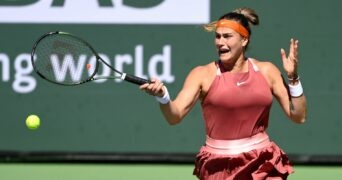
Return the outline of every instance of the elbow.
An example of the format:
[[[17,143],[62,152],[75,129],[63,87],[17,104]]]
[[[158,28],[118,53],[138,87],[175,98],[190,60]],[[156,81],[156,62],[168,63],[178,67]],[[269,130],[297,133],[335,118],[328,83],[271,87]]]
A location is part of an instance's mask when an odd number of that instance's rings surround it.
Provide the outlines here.
[[[306,121],[306,115],[302,116],[300,116],[291,118],[295,123],[300,124],[304,124]]]
[[[290,111],[290,114],[289,112],[288,116],[291,120],[297,124],[304,124],[306,122],[307,116],[307,112],[305,108],[304,110],[298,111]]]
[[[167,119],[168,124],[171,126],[173,126],[179,124],[181,120],[180,118],[175,118],[171,119]]]
[[[303,124],[307,121],[306,120],[305,118],[300,118],[302,119],[298,119],[294,120],[295,123],[299,124]]]
[[[164,116],[169,125],[171,126],[179,124],[182,120],[184,116],[173,114],[164,113]]]

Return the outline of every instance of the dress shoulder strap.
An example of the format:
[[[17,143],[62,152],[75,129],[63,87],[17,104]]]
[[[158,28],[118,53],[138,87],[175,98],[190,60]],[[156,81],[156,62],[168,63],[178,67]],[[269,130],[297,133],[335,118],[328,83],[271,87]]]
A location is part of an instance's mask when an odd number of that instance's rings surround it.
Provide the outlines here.
[[[215,60],[216,70],[216,75],[221,75],[221,71],[220,62],[218,59],[216,62]]]
[[[256,72],[259,71],[259,69],[257,65],[255,64],[254,59],[250,58],[248,58],[248,60],[252,66],[255,72],[256,70]]]

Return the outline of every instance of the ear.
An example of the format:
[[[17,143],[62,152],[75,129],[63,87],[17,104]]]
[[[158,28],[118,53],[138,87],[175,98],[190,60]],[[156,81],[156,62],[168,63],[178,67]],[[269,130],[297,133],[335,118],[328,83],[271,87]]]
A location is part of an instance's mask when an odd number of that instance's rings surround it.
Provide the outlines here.
[[[247,38],[242,38],[242,46],[246,47],[249,41],[249,39]]]

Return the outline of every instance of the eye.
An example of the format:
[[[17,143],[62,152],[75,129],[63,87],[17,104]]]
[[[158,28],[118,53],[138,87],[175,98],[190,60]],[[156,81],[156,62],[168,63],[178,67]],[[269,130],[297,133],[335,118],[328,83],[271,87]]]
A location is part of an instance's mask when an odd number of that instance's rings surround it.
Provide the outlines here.
[[[232,37],[233,35],[229,33],[221,34],[217,34],[219,33],[215,34],[215,38],[218,39],[225,38],[223,39],[228,39]]]
[[[227,39],[233,36],[230,34],[223,34],[223,38]]]

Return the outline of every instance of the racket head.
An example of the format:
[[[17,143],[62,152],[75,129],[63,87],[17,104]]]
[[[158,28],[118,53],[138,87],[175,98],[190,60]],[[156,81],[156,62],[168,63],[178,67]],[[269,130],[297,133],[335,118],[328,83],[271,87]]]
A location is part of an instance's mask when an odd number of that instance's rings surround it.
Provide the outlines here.
[[[31,56],[31,61],[34,70],[39,76],[48,81],[56,84],[69,86],[82,84],[93,80],[98,70],[100,57],[91,45],[84,40],[67,32],[56,31],[54,32],[49,32],[41,36],[35,43],[32,49]]]

